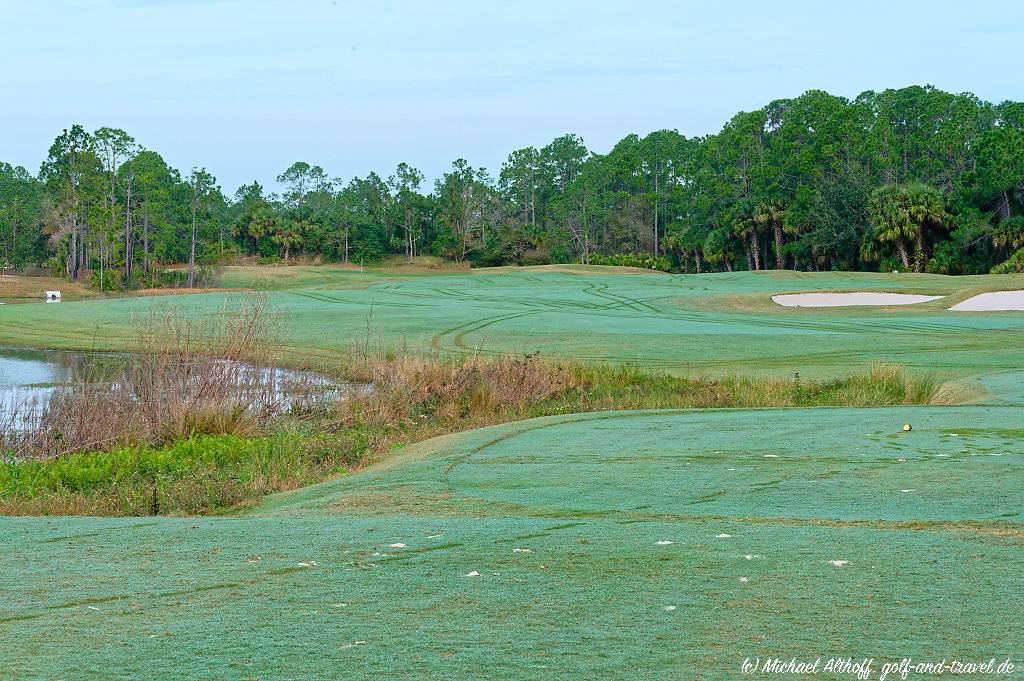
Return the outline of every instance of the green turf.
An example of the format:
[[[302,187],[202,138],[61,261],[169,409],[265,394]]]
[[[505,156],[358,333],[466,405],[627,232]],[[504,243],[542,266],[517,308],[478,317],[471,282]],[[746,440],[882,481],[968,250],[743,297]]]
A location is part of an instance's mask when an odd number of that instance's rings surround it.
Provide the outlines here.
[[[789,375],[796,370],[808,377],[831,377],[860,369],[872,361],[893,361],[911,368],[937,369],[954,377],[1017,368],[1024,362],[1024,313],[954,313],[945,308],[981,290],[1024,288],[1024,276],[947,277],[938,275],[768,272],[700,275],[610,274],[608,268],[537,268],[437,275],[390,275],[325,267],[295,267],[253,272],[254,267],[227,271],[225,284],[272,288],[271,300],[293,363],[312,363],[341,354],[353,340],[368,336],[456,353],[542,352],[594,361],[630,362],[680,373],[767,373]],[[138,298],[0,307],[0,343],[100,349],[123,348],[131,337],[132,320],[153,307],[180,303],[196,316],[221,314],[233,294]],[[873,289],[944,294],[951,297],[910,307],[813,310],[780,307],[770,301],[774,293],[815,290],[869,290]]]
[[[285,678],[384,677],[527,678],[734,678],[745,655],[1024,658],[1024,615],[1013,605],[1024,591],[1021,484],[1024,455],[1019,406],[617,413],[543,418],[429,441],[366,473],[271,498],[247,517],[211,519],[11,519],[0,527],[3,646],[0,667],[8,677]]]
[[[388,340],[425,341],[449,352],[531,350],[605,360],[632,360],[677,371],[844,373],[877,358],[973,379],[986,391],[985,404],[951,407],[623,412],[550,417],[478,430],[413,445],[364,473],[268,498],[261,506],[231,518],[6,519],[0,525],[0,678],[630,678],[737,679],[746,656],[851,657],[984,660],[1010,657],[1024,670],[1024,572],[1024,335],[1024,313],[952,314],[946,300],[901,310],[792,310],[771,306],[769,295],[786,291],[885,289],[966,296],[974,290],[1024,287],[1022,279],[838,274],[630,275],[545,271],[358,279],[358,273],[316,267],[273,295],[292,344],[331,354],[372,324]],[[130,315],[162,298],[0,307],[0,342],[118,346]],[[215,314],[224,301],[222,294],[182,299],[198,314]]]

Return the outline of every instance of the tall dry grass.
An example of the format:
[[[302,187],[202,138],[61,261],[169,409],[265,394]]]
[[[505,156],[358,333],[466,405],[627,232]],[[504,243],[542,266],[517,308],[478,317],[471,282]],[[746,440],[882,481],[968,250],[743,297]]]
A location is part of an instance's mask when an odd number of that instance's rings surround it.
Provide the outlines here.
[[[162,306],[135,320],[135,352],[126,366],[110,375],[76,367],[41,410],[34,414],[8,413],[0,427],[0,451],[11,452],[15,458],[53,458],[76,452],[107,449],[120,445],[155,445],[198,434],[256,435],[267,420],[293,403],[298,386],[283,386],[277,372],[267,368],[275,364],[276,333],[265,294],[254,294],[225,304],[216,314],[199,317],[182,307]],[[17,427],[28,420],[34,425],[30,428]]]
[[[878,364],[852,376],[825,382],[779,377],[678,377],[625,366],[591,365],[531,355],[490,358],[477,355],[454,357],[435,352],[411,352],[364,343],[352,347],[347,374],[373,385],[373,392],[353,396],[338,405],[343,424],[388,427],[407,427],[431,421],[441,431],[540,415],[606,410],[745,407],[874,406],[929,403],[937,392],[938,382],[930,375],[913,373],[894,365]]]
[[[503,415],[516,415],[566,390],[572,377],[568,373],[534,355],[485,358],[474,356],[455,359],[444,357],[438,353],[408,354],[361,345],[353,347],[346,373],[356,380],[372,385],[374,390],[352,395],[338,405],[341,415],[346,424],[359,422],[396,426],[428,419],[448,421],[472,420]]]

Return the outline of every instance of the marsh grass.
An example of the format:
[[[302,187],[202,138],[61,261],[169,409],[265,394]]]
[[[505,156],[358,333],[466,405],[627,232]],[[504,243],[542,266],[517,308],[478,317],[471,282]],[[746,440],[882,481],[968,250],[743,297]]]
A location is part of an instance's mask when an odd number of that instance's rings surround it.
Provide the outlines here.
[[[73,368],[66,382],[55,390],[46,405],[22,405],[9,412],[0,426],[0,450],[17,459],[51,459],[78,452],[136,445],[155,446],[199,434],[225,434],[248,438],[261,434],[271,418],[296,404],[295,394],[309,393],[311,386],[282,385],[275,370],[262,368],[274,365],[275,332],[264,295],[252,294],[208,317],[196,318],[181,307],[164,306],[133,322],[136,329],[135,352],[125,366],[116,370],[97,370],[91,365]],[[18,427],[31,422],[32,428]]]
[[[483,358],[475,356],[450,360],[437,353],[427,355],[405,354],[391,350],[374,350],[361,345],[352,353],[353,361],[346,370],[349,376],[372,385],[373,390],[339,403],[339,415],[345,424],[361,423],[382,426],[408,425],[421,420],[457,421],[502,416],[514,417],[568,389],[571,374],[532,355],[515,357]]]
[[[940,392],[940,383],[933,373],[913,373],[895,364],[876,364],[871,366],[867,372],[855,374],[846,378],[822,384],[819,400],[825,400],[824,404],[848,406],[889,406],[927,404],[935,403]]]
[[[940,387],[934,376],[910,372],[894,364],[877,364],[860,373],[830,381],[802,381],[797,377],[683,377],[654,373],[634,367],[569,363],[533,355],[492,358],[473,356],[454,358],[440,354],[408,354],[392,349],[373,349],[359,345],[351,354],[355,358],[346,371],[356,378],[373,384],[374,390],[341,403],[339,410],[344,425],[401,426],[427,421],[476,424],[559,413],[631,409],[714,408],[737,407],[756,408],[828,406],[880,406],[930,403]]]

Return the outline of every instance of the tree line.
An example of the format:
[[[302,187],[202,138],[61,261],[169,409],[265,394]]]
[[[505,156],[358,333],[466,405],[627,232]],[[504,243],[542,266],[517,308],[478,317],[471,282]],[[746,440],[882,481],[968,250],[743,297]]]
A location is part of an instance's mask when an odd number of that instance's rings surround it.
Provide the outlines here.
[[[86,274],[97,286],[158,285],[171,263],[189,265],[175,270],[178,284],[193,286],[199,266],[241,255],[288,261],[300,255],[347,263],[426,254],[484,265],[566,262],[636,262],[661,269],[692,272],[794,268],[804,270],[908,270],[958,274],[1024,270],[1024,102],[987,103],[970,94],[949,94],[928,85],[865,93],[851,100],[816,90],[735,115],[718,133],[688,138],[671,129],[624,137],[605,155],[589,150],[579,136],[567,133],[541,148],[527,147],[511,152],[496,177],[461,158],[428,188],[422,172],[403,162],[386,178],[373,172],[347,181],[330,176],[321,166],[296,161],[276,178],[281,191],[269,192],[255,180],[226,197],[211,172],[197,166],[182,174],[120,129],[102,128],[90,133],[77,124],[58,135],[37,175],[0,162],[0,264],[17,267],[46,266],[77,280]]]

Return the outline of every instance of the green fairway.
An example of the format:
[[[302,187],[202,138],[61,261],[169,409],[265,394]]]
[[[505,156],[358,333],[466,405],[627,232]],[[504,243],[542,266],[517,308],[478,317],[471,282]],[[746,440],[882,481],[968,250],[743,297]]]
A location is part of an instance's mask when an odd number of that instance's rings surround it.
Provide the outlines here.
[[[988,407],[617,413],[544,418],[429,441],[364,474],[271,498],[247,517],[194,519],[10,519],[2,525],[2,587],[7,595],[0,617],[6,641],[0,661],[6,677],[251,678],[372,677],[572,678],[576,677],[735,678],[745,656],[919,658],[1023,658],[1024,618],[1015,604],[1024,589],[1020,485],[1023,457],[1019,406]]]
[[[455,353],[541,352],[592,361],[629,362],[679,373],[752,373],[830,377],[882,360],[959,377],[1019,367],[1024,359],[1024,313],[956,313],[946,308],[982,290],[1024,288],[1024,276],[947,277],[938,275],[774,272],[695,275],[669,275],[597,268],[550,267],[429,275],[398,274],[325,267],[271,268],[232,268],[224,275],[224,286],[269,288],[276,318],[282,323],[282,342],[289,346],[285,362],[314,365],[342,354],[352,341],[370,336]],[[212,293],[208,295],[114,299],[45,305],[0,306],[0,343],[69,348],[123,349],[130,338],[132,320],[152,307],[178,303],[197,316],[222,314],[227,299],[239,294]],[[806,309],[781,307],[770,300],[777,293],[823,290],[882,290],[945,295],[943,299],[907,307]]]
[[[385,340],[457,353],[532,352],[596,361],[631,362],[680,373],[840,376],[880,359],[972,383],[951,384],[954,396],[970,395],[977,404],[954,406],[621,412],[567,414],[489,427],[410,445],[359,474],[274,496],[229,518],[6,518],[0,525],[0,678],[636,678],[735,679],[745,658],[875,658],[875,672],[892,660],[1012,660],[1024,670],[1024,616],[1017,605],[1024,590],[1024,313],[954,313],[945,308],[979,291],[1024,288],[1023,277],[773,273],[666,275],[570,267],[408,276],[325,268],[291,268],[277,274],[229,269],[224,286],[268,288],[294,363],[330,362],[369,330]],[[133,317],[168,298],[128,298],[44,305],[0,306],[0,342],[69,347],[124,348]],[[881,290],[944,295],[942,300],[901,308],[787,309],[770,302],[776,292]],[[221,314],[228,292],[173,298],[198,317]]]

